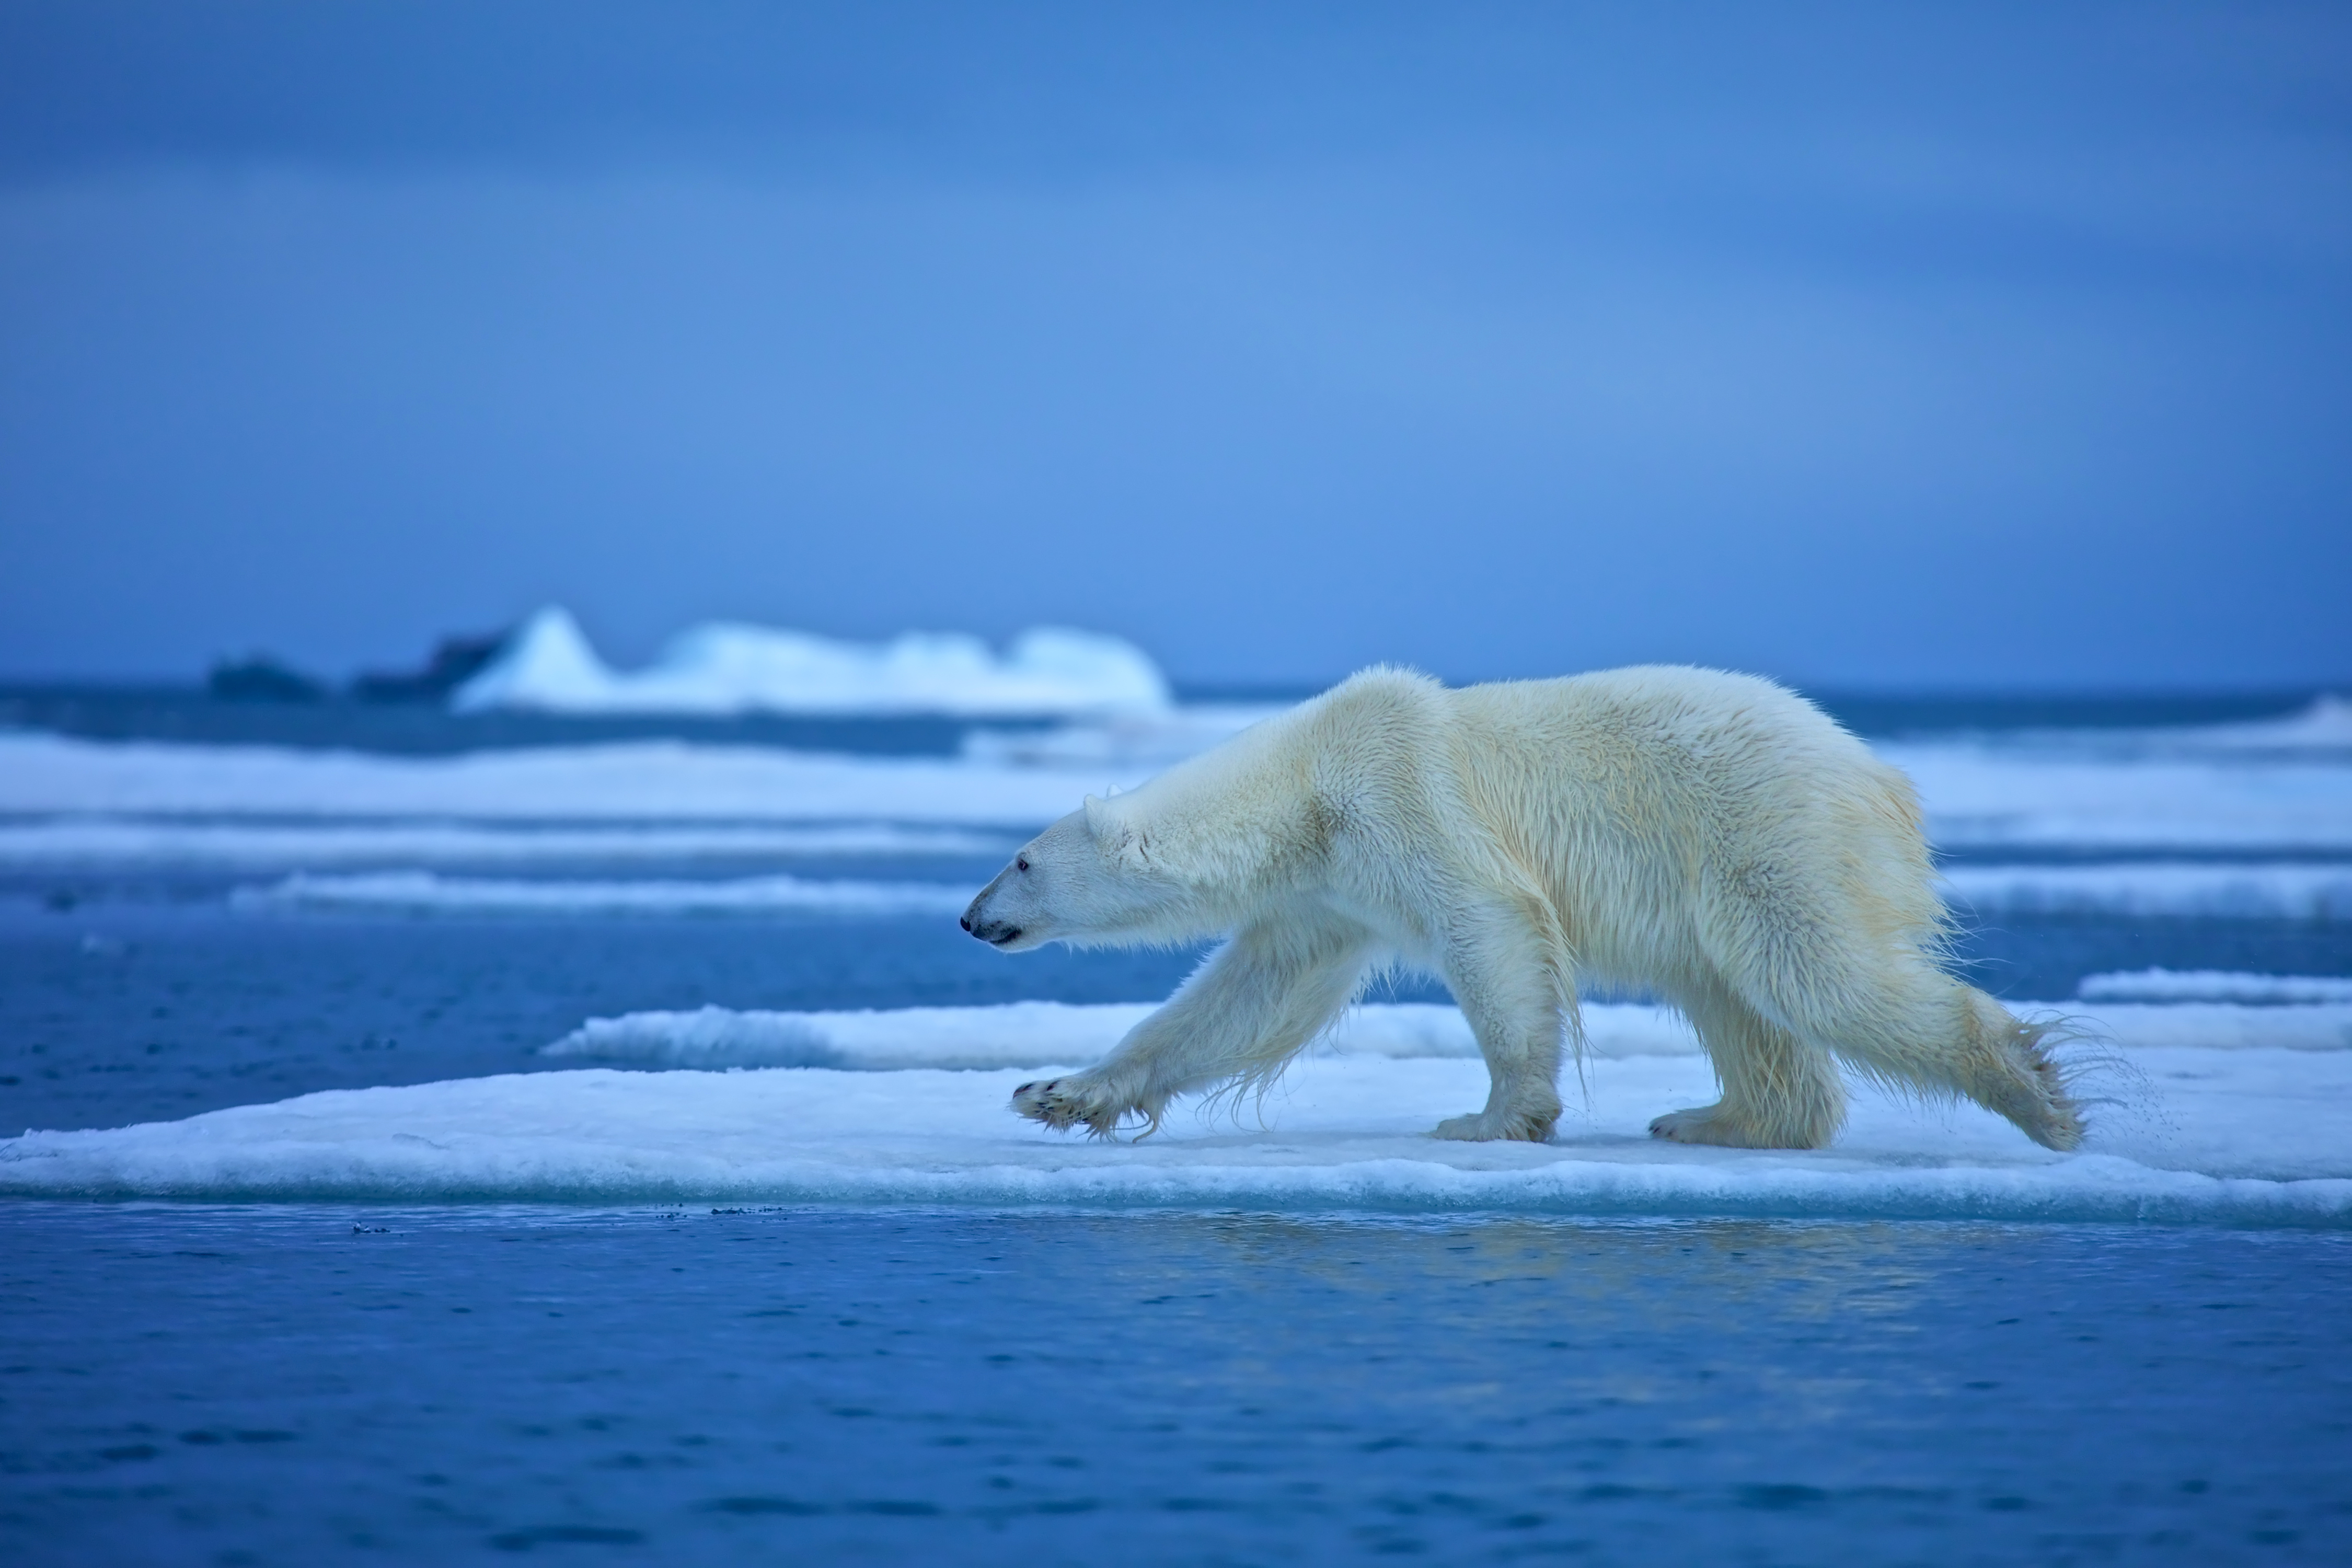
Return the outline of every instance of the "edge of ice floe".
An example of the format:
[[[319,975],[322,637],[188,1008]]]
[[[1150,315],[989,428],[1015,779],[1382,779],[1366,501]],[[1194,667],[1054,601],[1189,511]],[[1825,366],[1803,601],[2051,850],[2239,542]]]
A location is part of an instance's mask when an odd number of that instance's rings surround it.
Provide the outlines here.
[[[1561,1160],[1530,1171],[1465,1170],[1436,1162],[1391,1158],[1313,1166],[1168,1166],[1084,1169],[1005,1165],[944,1170],[898,1167],[847,1171],[821,1162],[778,1162],[756,1173],[647,1170],[525,1184],[386,1159],[353,1161],[343,1173],[276,1176],[225,1171],[204,1180],[144,1179],[120,1167],[101,1173],[61,1150],[17,1149],[0,1142],[0,1197],[123,1200],[576,1205],[753,1202],[776,1205],[1364,1213],[1519,1213],[1606,1216],[1807,1218],[2352,1227],[2352,1178],[2260,1179],[2157,1170],[2115,1155],[2074,1155],[2055,1165],[2016,1170],[1965,1165],[1859,1174],[1790,1167],[1730,1173],[1721,1167]],[[2053,1169],[2073,1179],[2054,1184],[2042,1174]]]
[[[1839,1147],[1815,1152],[1688,1149],[1604,1135],[1593,1150],[1639,1144],[1641,1158],[1577,1157],[1578,1138],[1541,1147],[1431,1144],[1432,1155],[1282,1162],[1108,1163],[1089,1144],[1027,1146],[1032,1161],[852,1163],[802,1155],[751,1157],[540,1132],[518,1141],[449,1127],[430,1138],[404,1131],[388,1106],[379,1133],[306,1140],[298,1106],[310,1101],[323,1122],[361,1097],[415,1092],[342,1089],[168,1122],[88,1131],[35,1131],[0,1142],[0,1198],[289,1203],[605,1205],[707,1203],[814,1205],[1399,1214],[1515,1213],[1610,1216],[1950,1220],[2352,1228],[2352,1177],[2235,1177],[2152,1167],[2116,1154],[2033,1155],[2013,1165],[1958,1158],[1888,1166]],[[557,1075],[511,1075],[604,1088],[640,1075],[597,1068]],[[1454,1164],[1453,1159],[1512,1161],[1504,1168]],[[258,1140],[251,1124],[275,1120]]]

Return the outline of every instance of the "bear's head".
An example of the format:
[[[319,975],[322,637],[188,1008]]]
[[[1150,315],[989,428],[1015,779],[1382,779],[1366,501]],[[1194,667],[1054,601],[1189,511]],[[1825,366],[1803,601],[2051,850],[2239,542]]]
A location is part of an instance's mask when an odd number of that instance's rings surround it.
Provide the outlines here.
[[[965,931],[1003,952],[1021,952],[1057,941],[1082,945],[1150,942],[1190,935],[1190,899],[1185,868],[1166,863],[1152,836],[1122,809],[1129,796],[1113,802],[1088,795],[1083,807],[1062,818],[1027,844],[969,906],[961,922]]]

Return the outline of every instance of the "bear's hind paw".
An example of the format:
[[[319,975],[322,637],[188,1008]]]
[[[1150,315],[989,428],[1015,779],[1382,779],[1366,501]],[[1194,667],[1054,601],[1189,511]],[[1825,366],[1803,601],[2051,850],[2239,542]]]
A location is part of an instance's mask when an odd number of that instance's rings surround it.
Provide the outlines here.
[[[1811,1149],[1825,1146],[1829,1140],[1828,1132],[1816,1129],[1792,1128],[1775,1130],[1755,1127],[1743,1118],[1726,1113],[1720,1103],[1715,1106],[1686,1108],[1662,1115],[1652,1121],[1648,1130],[1653,1138],[1685,1143],[1741,1148]]]

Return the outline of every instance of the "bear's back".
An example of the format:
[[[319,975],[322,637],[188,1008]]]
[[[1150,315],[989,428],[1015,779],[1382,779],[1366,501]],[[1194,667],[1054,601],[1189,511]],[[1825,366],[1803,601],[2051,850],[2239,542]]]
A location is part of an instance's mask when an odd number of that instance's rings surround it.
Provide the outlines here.
[[[1622,834],[1748,855],[1762,853],[1772,836],[1891,832],[1915,838],[1917,816],[1908,782],[1812,704],[1768,679],[1687,666],[1640,666],[1549,679],[1467,687],[1445,693],[1459,732],[1458,753],[1466,789],[1495,810],[1522,824],[1541,820],[1586,840]]]
[[[1576,751],[1596,764],[1643,756],[1679,765],[1775,758],[1790,763],[1869,765],[1875,761],[1862,744],[1808,700],[1762,678],[1696,667],[1658,665],[1628,667],[1549,679],[1502,682],[1456,689],[1445,694],[1459,722],[1504,746]]]

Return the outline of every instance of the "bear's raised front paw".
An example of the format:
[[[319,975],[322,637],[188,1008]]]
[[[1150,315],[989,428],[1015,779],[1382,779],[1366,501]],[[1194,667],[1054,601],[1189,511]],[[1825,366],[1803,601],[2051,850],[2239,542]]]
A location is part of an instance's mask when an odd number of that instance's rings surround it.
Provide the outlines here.
[[[1015,1089],[1009,1107],[1021,1116],[1039,1121],[1056,1131],[1066,1131],[1083,1123],[1093,1137],[1110,1137],[1128,1107],[1118,1104],[1103,1085],[1076,1075],[1066,1078],[1025,1083]]]

